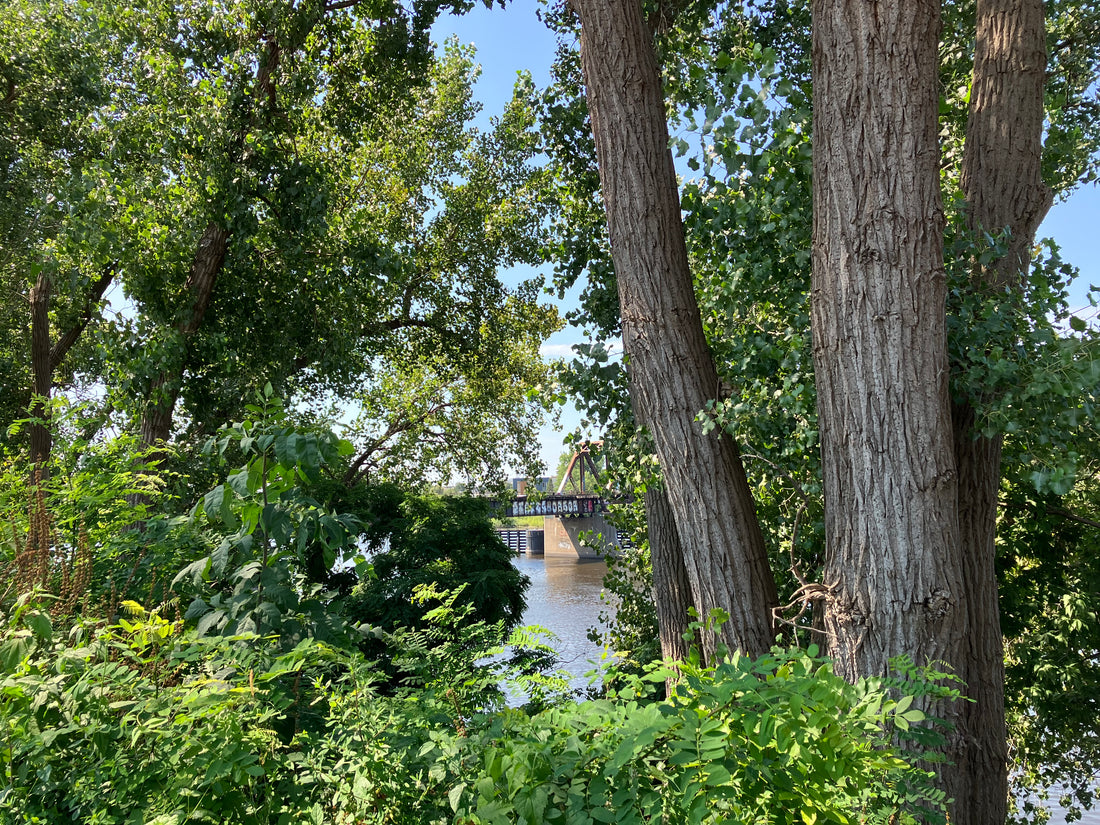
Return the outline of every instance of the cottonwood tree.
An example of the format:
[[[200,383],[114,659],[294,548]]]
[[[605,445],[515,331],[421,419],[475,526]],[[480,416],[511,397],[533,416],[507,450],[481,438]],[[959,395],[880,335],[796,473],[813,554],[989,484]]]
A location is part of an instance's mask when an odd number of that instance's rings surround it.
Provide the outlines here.
[[[680,130],[701,136],[704,146],[691,162],[703,172],[701,182],[687,184],[683,202],[705,328],[722,376],[734,384],[732,396],[713,406],[714,420],[748,443],[758,503],[769,513],[765,534],[785,566],[789,541],[801,573],[813,576],[821,549],[813,383],[806,362],[805,255],[809,231],[807,123],[800,98],[809,85],[809,16],[802,4],[781,5],[749,20],[721,19],[702,40],[684,37],[664,54],[670,87],[682,111]],[[974,274],[979,255],[987,266],[1004,258],[969,231],[970,241],[960,244],[957,211],[950,227],[952,400],[968,399],[976,417],[970,436],[1013,430],[1013,499],[1019,501],[1019,476],[1031,472],[1042,489],[1064,489],[1072,473],[1065,461],[1083,450],[1074,440],[1089,437],[1079,426],[1088,403],[1087,340],[1054,332],[1049,317],[1066,318],[1060,292],[1063,266],[1045,253],[1026,283],[993,297]],[[1069,6],[1049,3],[1051,60],[1046,79],[1048,125],[1043,150],[1044,172],[1050,184],[1060,189],[1095,174],[1095,97],[1087,79],[1096,75],[1086,33],[1095,13],[1092,4]],[[940,126],[949,181],[957,179],[964,152],[971,84],[975,12],[972,4],[952,3],[942,45],[940,72],[947,99]],[[964,734],[953,738],[951,757],[960,767],[950,779],[992,799],[1003,782],[1004,762],[993,758],[993,774],[981,767],[980,749],[1003,749],[1004,725],[988,722],[996,713],[967,704],[961,713],[974,715]],[[1033,659],[1030,646],[1053,635],[1022,634],[1013,623],[1015,673],[1022,687],[1042,677],[1025,664]],[[781,69],[768,69],[768,56],[752,49],[752,37],[780,48]],[[587,323],[613,330],[613,325],[596,323],[602,305],[598,298],[588,301]],[[1026,566],[1027,547],[1016,540],[1001,549]],[[1014,721],[1015,728],[1039,729],[1026,720],[1047,713],[1037,706]],[[996,177],[998,152],[984,152],[986,174]],[[1028,755],[1047,766],[1060,750],[1047,744],[1047,756]],[[973,639],[986,638],[998,625],[987,617],[984,631]],[[997,804],[974,803],[995,820]],[[758,79],[746,74],[746,67],[762,67]],[[987,677],[972,673],[976,685],[988,684]],[[972,494],[960,487],[960,507]],[[970,532],[981,522],[963,518]],[[1031,749],[1043,738],[1028,734]],[[608,367],[593,359],[594,373]],[[1008,606],[1018,618],[1021,604]],[[992,556],[981,562],[992,571]],[[978,560],[971,555],[967,575]],[[1037,89],[1025,92],[1035,102]]]
[[[539,262],[549,205],[542,171],[529,162],[538,145],[522,95],[485,130],[473,129],[473,53],[452,44],[434,55],[426,31],[438,10],[469,4],[424,2],[409,10],[386,3],[235,3],[203,16],[189,4],[155,0],[137,8],[108,2],[68,17],[62,4],[39,0],[10,9],[15,20],[29,7],[46,22],[4,32],[2,68],[11,88],[3,110],[20,127],[4,135],[5,189],[14,200],[5,227],[5,283],[15,284],[42,248],[51,256],[32,283],[24,326],[42,358],[12,349],[29,405],[32,359],[40,397],[63,354],[98,311],[102,291],[112,279],[124,287],[128,316],[97,332],[96,363],[82,364],[91,382],[102,378],[117,423],[127,412],[147,447],[176,438],[198,438],[241,414],[244,401],[266,380],[293,397],[370,398],[375,429],[363,434],[365,448],[396,427],[409,446],[380,450],[405,481],[417,459],[431,460],[425,478],[457,464],[474,473],[496,474],[517,455],[531,464],[535,428],[552,395],[527,391],[551,383],[537,345],[557,324],[556,313],[540,305],[536,282],[507,288],[496,276],[501,266]],[[383,398],[394,374],[427,376],[421,385],[444,412],[431,427],[400,394]],[[59,106],[52,121],[44,104],[56,97]]]
[[[410,92],[422,84],[429,61],[427,28],[442,3],[420,3],[411,12],[385,3],[288,3],[275,0],[258,5],[235,3],[210,16],[192,16],[195,10],[169,3],[150,5],[156,24],[149,39],[159,46],[175,80],[160,102],[181,111],[180,126],[164,136],[178,151],[167,220],[184,226],[183,243],[159,244],[146,268],[149,277],[130,278],[130,292],[147,324],[142,408],[139,431],[148,447],[167,440],[185,376],[216,360],[209,351],[212,336],[223,362],[237,355],[216,332],[208,335],[208,313],[222,317],[242,300],[255,307],[255,295],[234,294],[244,271],[266,275],[278,293],[290,297],[303,291],[299,261],[324,232],[326,209],[336,194],[319,163],[317,140],[335,140],[331,130],[350,130],[357,121],[370,121],[382,110],[407,104]],[[284,361],[301,369],[312,364],[318,354],[298,352]],[[312,319],[300,310],[295,318],[308,324]],[[300,333],[282,338],[300,344]],[[370,93],[358,88],[369,79]],[[237,324],[247,320],[230,311]],[[173,45],[172,32],[182,32]]]
[[[948,402],[943,221],[938,175],[937,111],[939,11],[936,2],[882,3],[873,10],[859,3],[820,0],[814,4],[814,221],[812,318],[826,513],[826,628],[839,672],[850,678],[888,671],[890,658],[906,651],[920,662],[945,661],[955,666],[965,631],[954,467]]]
[[[783,110],[787,130],[760,149],[753,175],[743,178],[742,140],[757,148],[772,123],[758,84],[747,98],[742,87],[745,51],[725,30],[726,17],[716,25],[702,5],[656,16],[655,40],[663,63],[672,112],[705,112],[709,125],[731,129],[735,119],[712,114],[731,111],[758,124],[754,138],[742,133],[743,121],[737,120],[737,139],[724,136],[705,147],[693,169],[721,155],[729,161],[727,171],[710,170],[722,178],[709,193],[692,180],[685,181],[683,207],[691,225],[688,232],[696,294],[703,305],[703,321],[722,381],[711,390],[703,429],[716,424],[752,443],[751,457],[757,505],[767,507],[768,521],[762,525],[780,570],[789,566],[787,546],[779,557],[778,532],[793,537],[800,548],[817,533],[813,511],[775,509],[777,500],[801,495],[787,484],[794,474],[813,485],[815,462],[799,459],[817,449],[812,395],[806,398],[805,387],[812,387],[808,353],[800,366],[791,366],[808,328],[808,312],[782,321],[782,338],[765,344],[763,302],[775,308],[777,293],[796,294],[808,256],[800,229],[810,209],[801,184],[808,180],[808,151],[798,133],[798,121]],[[610,256],[593,141],[584,101],[570,18],[552,20],[562,35],[553,84],[543,97],[543,129],[566,194],[555,254],[558,286],[571,286],[584,276],[579,309],[570,319],[597,340],[579,348],[565,379],[588,417],[609,440],[620,487],[644,491],[646,532],[656,586],[653,594],[664,655],[675,658],[683,653],[686,610],[692,603],[680,551],[672,521],[659,475],[654,475],[653,446],[630,410],[630,390],[622,368],[601,343],[621,335],[616,271]],[[774,189],[762,183],[779,156],[806,167],[804,179],[773,175]],[[708,137],[708,130],[680,115],[676,133],[693,132]],[[619,631],[644,639],[652,632],[648,624]],[[740,111],[746,99],[759,103],[759,111]],[[756,276],[769,273],[770,282],[757,289]],[[784,416],[801,423],[792,428],[775,420]],[[769,491],[777,479],[784,488],[777,497]],[[730,415],[743,407],[754,410],[751,415]],[[677,137],[681,152],[688,145]]]
[[[1029,383],[1041,391],[1033,400],[1041,404],[1043,382],[1023,379],[1011,388],[998,387],[994,372],[1016,374],[1009,357],[989,359],[989,354],[1031,348],[1044,334],[1051,340],[1046,352],[1085,383],[1066,388],[1071,398],[1086,392],[1089,370],[1065,358],[1076,342],[1059,343],[1042,318],[997,325],[992,319],[1006,315],[1027,318],[1025,288],[1030,291],[1034,232],[1050,204],[1050,192],[1042,177],[1045,84],[1067,89],[1062,105],[1067,109],[1088,100],[1079,78],[1057,66],[1047,75],[1042,2],[978,2],[976,6],[976,42],[971,81],[965,86],[969,102],[959,179],[965,203],[963,218],[973,245],[956,244],[954,254],[968,255],[970,274],[952,285],[952,313],[969,319],[974,330],[963,330],[955,320],[952,353],[952,461],[957,489],[958,546],[942,555],[951,609],[961,614],[955,622],[936,628],[943,656],[966,683],[970,702],[958,708],[958,726],[948,741],[947,755],[955,766],[942,772],[944,787],[954,799],[953,819],[962,822],[1004,822],[1008,794],[1004,715],[1003,653],[994,562],[1002,439],[990,410],[1033,393]],[[818,393],[822,422],[828,525],[830,508],[826,411],[836,405],[829,386],[818,373]],[[827,53],[820,38],[815,41],[815,102],[828,93],[818,72]],[[1081,153],[1073,164],[1088,170],[1093,138],[1087,130],[1076,132]],[[1056,155],[1066,138],[1051,127],[1048,155]],[[824,107],[815,105],[815,152],[830,150],[817,139]],[[845,570],[860,559],[849,544],[841,546]],[[944,462],[938,435],[928,465],[938,467]],[[915,157],[931,152],[927,138],[908,149]],[[918,105],[910,105],[908,112],[930,110],[929,94],[925,91]],[[947,159],[959,161],[948,122]],[[899,210],[891,209],[876,222],[887,227]],[[955,17],[972,13],[963,3],[950,8]],[[846,90],[837,97],[841,102],[865,99]],[[815,324],[815,357],[826,342],[817,339],[823,329]],[[888,245],[865,246],[874,257],[890,249]],[[925,49],[932,48],[939,38],[924,30]],[[883,490],[895,483],[894,475],[879,475]],[[829,185],[815,165],[815,187]],[[1091,60],[1080,55],[1071,61],[1078,70]],[[995,252],[981,238],[1000,237]],[[946,503],[939,507],[944,519],[955,517]],[[838,615],[847,620],[849,606],[841,600]],[[884,85],[868,86],[872,95],[884,95]],[[833,150],[823,161],[834,166],[839,152]],[[851,158],[859,142],[840,147]],[[1053,112],[1052,121],[1081,119]],[[820,201],[815,198],[815,220],[821,220]],[[879,386],[865,380],[863,385],[878,394]],[[956,647],[960,627],[965,630],[961,647]],[[855,575],[864,576],[868,567],[859,564]],[[872,271],[874,266],[856,264],[856,270]],[[912,33],[900,37],[906,44],[915,40]],[[815,32],[828,31],[816,19]],[[877,172],[878,180],[889,181],[891,176]],[[847,426],[848,437],[862,432]],[[868,512],[869,524],[880,517]]]
[[[986,307],[1013,305],[1021,317],[1013,331],[996,335],[994,348],[1004,353],[1023,342],[1029,359],[1025,368],[1004,377],[990,417],[988,399],[964,395],[988,424],[973,427],[978,446],[1006,432],[1000,472],[991,461],[984,473],[1003,475],[998,498],[997,565],[1000,572],[1001,619],[1008,645],[1005,699],[1009,705],[1014,797],[1034,797],[1034,789],[1064,788],[1068,804],[1088,808],[1096,798],[1096,715],[1088,705],[1096,690],[1096,667],[1080,654],[1097,648],[1093,637],[1100,623],[1094,610],[1081,608],[1096,591],[1095,524],[1094,410],[1100,377],[1095,332],[1071,314],[1065,287],[1075,275],[1048,241],[1033,247],[1034,223],[1047,208],[1046,185],[1058,196],[1097,179],[1100,136],[1100,42],[1093,36],[1100,22],[1098,3],[1052,2],[979,4],[978,25],[986,31],[984,79],[975,60],[974,81],[984,112],[971,114],[965,134],[968,145],[962,160],[981,176],[965,192],[971,226],[1004,238],[1000,246],[1005,257],[984,267],[972,260],[969,296],[984,298]],[[977,770],[971,805],[979,817],[987,798],[980,783],[994,783],[987,766],[1002,767],[991,734],[976,726],[971,738]],[[996,683],[1001,669],[987,656],[990,669],[968,677],[979,688]],[[1065,677],[1057,690],[1044,681],[1044,664],[1054,657]],[[1050,565],[1048,534],[1066,566]],[[1049,605],[1042,617],[1029,613],[1041,593]],[[990,149],[1002,156],[1003,170],[988,165]],[[1035,152],[1041,135],[1041,181],[1036,178]],[[998,121],[1013,125],[1007,132],[995,128]],[[1045,27],[1045,60],[1039,33]],[[1040,97],[1045,107],[1041,116],[1035,111]],[[1003,277],[1004,289],[989,288]],[[1001,142],[1012,135],[1012,147]]]
[[[377,344],[448,338],[456,352],[502,300],[484,273],[488,257],[525,256],[525,247],[538,248],[538,207],[520,158],[531,151],[519,116],[475,141],[464,129],[476,106],[463,87],[473,69],[457,54],[437,65],[427,31],[440,10],[470,5],[426,0],[407,7],[391,3],[233,2],[206,15],[191,4],[154,0],[133,11],[125,4],[100,3],[100,29],[119,42],[140,44],[126,53],[130,64],[101,78],[103,133],[117,141],[112,129],[129,108],[141,114],[143,138],[156,158],[154,194],[130,199],[117,231],[128,248],[118,273],[133,309],[130,320],[105,342],[114,404],[134,412],[143,441],[150,446],[177,434],[177,411],[191,429],[207,432],[240,411],[241,400],[267,379],[284,391],[347,391],[381,352]],[[464,250],[470,258],[445,284],[422,267],[430,255],[442,266],[439,238],[429,250],[410,234],[427,210],[400,185],[427,186],[454,206],[438,222],[466,235],[449,239],[450,266]],[[400,167],[405,179],[388,171],[393,188],[375,190],[379,169]],[[426,118],[420,135],[398,134],[403,119]],[[447,294],[447,287],[465,279],[469,301]],[[501,189],[511,187],[513,209],[501,208]],[[480,249],[470,231],[478,219],[484,223]],[[422,137],[433,123],[440,134],[430,141]],[[433,164],[407,162],[435,154]],[[83,23],[79,19],[65,23],[75,33]],[[407,205],[418,211],[397,215]]]
[[[826,627],[839,672],[850,678],[888,671],[890,658],[904,651],[922,662],[942,660],[955,665],[964,633],[955,474],[948,403],[943,218],[938,175],[937,111],[939,11],[936,2],[884,3],[873,9],[843,0],[821,0],[814,4],[814,220],[812,318],[826,513]]]
[[[133,67],[123,38],[116,37],[108,10],[42,1],[6,4],[0,14],[0,121],[4,124],[0,141],[0,273],[5,292],[4,399],[1,405],[2,444],[14,419],[30,416],[28,453],[39,474],[47,474],[52,448],[50,399],[56,387],[71,382],[74,373],[95,363],[85,332],[99,323],[104,295],[117,276],[125,250],[117,229],[126,219],[129,201],[139,197],[155,158],[134,136],[142,119],[135,96],[125,84],[115,90],[108,77],[125,77]],[[114,129],[104,129],[101,120],[112,105],[119,107]]]
[[[721,638],[732,648],[755,654],[767,650],[775,639],[771,612],[776,602],[775,587],[738,449],[729,437],[705,436],[695,418],[718,388],[717,375],[703,333],[688,266],[659,71],[652,39],[639,1],[593,2],[572,0],[581,25],[581,60],[618,287],[624,349],[629,362],[632,404],[641,423],[650,428],[661,464],[695,606],[704,616],[717,607],[731,614]]]
[[[958,486],[949,409],[943,215],[939,180],[938,107],[939,6],[937,2],[884,2],[872,7],[845,0],[818,0],[813,5],[814,156],[813,344],[824,483],[826,547],[824,624],[837,671],[849,679],[888,672],[892,658],[905,652],[919,662],[943,662],[957,671],[962,667],[969,619],[958,513]]]

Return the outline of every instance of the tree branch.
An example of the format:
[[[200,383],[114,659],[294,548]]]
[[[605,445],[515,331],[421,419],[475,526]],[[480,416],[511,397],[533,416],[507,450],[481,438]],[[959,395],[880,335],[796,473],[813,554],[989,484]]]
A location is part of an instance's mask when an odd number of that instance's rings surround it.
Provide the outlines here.
[[[364,336],[407,328],[435,328],[435,319],[430,319],[406,317],[401,317],[364,325],[360,333]]]
[[[17,96],[17,88],[14,79],[11,78],[7,78],[7,91],[2,101],[0,101],[0,105],[9,105],[14,102]]]
[[[1051,515],[1060,516],[1074,522],[1095,528],[1100,528],[1100,522],[1083,516],[1078,515],[1067,509],[1060,507],[1048,506],[1046,509],[1047,514]]]
[[[90,322],[97,306],[117,273],[117,263],[111,263],[105,267],[99,278],[92,286],[76,323],[60,336],[49,351],[49,363],[51,371],[56,370],[64,357]]]
[[[0,102],[0,106],[7,106],[13,103],[18,96],[18,91],[16,81],[9,68],[5,62],[0,61],[0,77],[4,78],[7,88],[3,98]]]
[[[361,480],[366,474],[368,465],[376,463],[367,461],[390,440],[397,435],[411,431],[415,427],[424,424],[428,419],[453,406],[453,402],[441,401],[414,418],[409,418],[403,414],[399,414],[382,435],[372,440],[359,456],[352,462],[344,476],[344,484],[349,487]],[[425,428],[425,434],[433,433],[429,428]]]

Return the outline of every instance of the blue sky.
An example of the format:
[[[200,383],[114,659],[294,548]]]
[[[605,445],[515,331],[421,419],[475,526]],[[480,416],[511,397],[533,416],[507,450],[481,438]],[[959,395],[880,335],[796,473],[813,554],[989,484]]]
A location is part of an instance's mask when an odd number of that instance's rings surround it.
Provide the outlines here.
[[[514,0],[507,8],[488,10],[480,6],[465,16],[444,16],[437,24],[433,32],[438,43],[454,34],[462,43],[473,43],[477,49],[477,61],[484,67],[474,95],[485,105],[481,116],[487,118],[499,114],[510,97],[517,72],[523,70],[530,72],[537,87],[547,86],[555,49],[555,38],[537,18],[537,10],[544,6],[537,0]],[[1081,316],[1094,320],[1098,313],[1088,305],[1086,294],[1090,284],[1100,285],[1100,187],[1090,186],[1078,189],[1071,197],[1054,205],[1039,231],[1040,237],[1053,237],[1061,247],[1063,259],[1079,267],[1081,275],[1071,293],[1071,309],[1082,310]],[[561,451],[561,434],[545,427],[541,435],[543,460],[552,470]],[[569,346],[580,340],[579,332],[568,327],[551,338],[545,350],[550,355],[568,355]],[[562,422],[566,431],[572,431],[580,422],[580,415],[570,408],[563,413]]]

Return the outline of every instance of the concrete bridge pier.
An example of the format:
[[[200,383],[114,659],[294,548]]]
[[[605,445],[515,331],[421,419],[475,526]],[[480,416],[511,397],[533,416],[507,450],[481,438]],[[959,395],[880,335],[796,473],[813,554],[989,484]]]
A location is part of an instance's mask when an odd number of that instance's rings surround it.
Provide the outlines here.
[[[558,516],[545,516],[544,521],[544,552],[547,557],[558,556],[586,559],[598,559],[616,550],[619,540],[617,529],[604,518],[603,514],[598,513],[590,516],[565,518]],[[599,539],[594,535],[590,538],[591,546],[582,542],[581,537],[584,533],[599,534]]]

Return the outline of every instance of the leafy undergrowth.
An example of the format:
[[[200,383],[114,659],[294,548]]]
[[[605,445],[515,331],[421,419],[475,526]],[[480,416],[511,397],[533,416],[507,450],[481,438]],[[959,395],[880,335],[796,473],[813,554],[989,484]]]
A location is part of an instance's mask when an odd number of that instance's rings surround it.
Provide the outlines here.
[[[903,662],[899,678],[847,685],[815,651],[776,651],[755,662],[735,655],[715,670],[681,662],[679,690],[669,701],[643,700],[669,673],[659,668],[593,701],[578,703],[544,685],[540,701],[523,709],[504,708],[496,669],[466,665],[476,628],[457,641],[434,628],[393,637],[417,670],[406,689],[380,691],[376,669],[360,654],[307,638],[290,648],[275,635],[204,636],[131,603],[129,618],[112,623],[75,622],[64,634],[34,600],[23,599],[5,616],[0,654],[2,669],[0,822],[11,823],[463,823],[837,823],[943,821],[943,800],[910,748],[932,744],[935,735],[912,696],[925,705],[953,694]],[[432,616],[438,626],[455,625],[454,599],[443,597]]]

